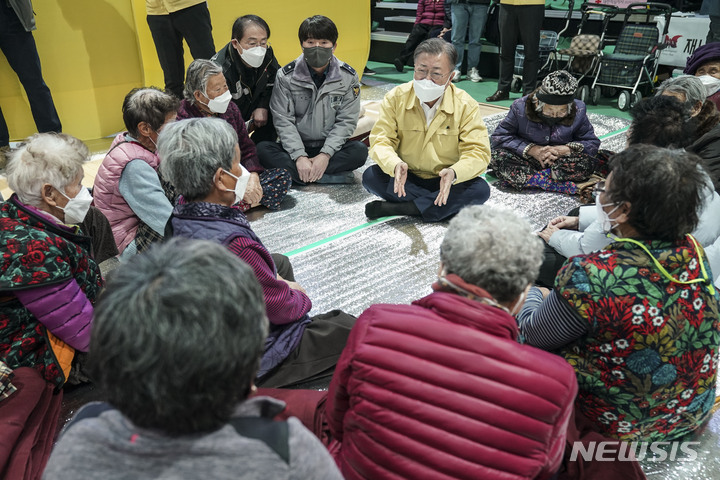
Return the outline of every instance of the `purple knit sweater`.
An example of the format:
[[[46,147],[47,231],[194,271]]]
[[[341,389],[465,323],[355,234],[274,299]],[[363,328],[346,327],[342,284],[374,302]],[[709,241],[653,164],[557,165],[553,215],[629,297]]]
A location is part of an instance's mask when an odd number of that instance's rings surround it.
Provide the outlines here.
[[[248,135],[247,128],[238,107],[232,101],[228,106],[227,111],[223,114],[208,114],[199,109],[196,105],[192,104],[187,100],[183,100],[177,114],[177,119],[200,118],[212,116],[223,119],[229,123],[237,133],[239,145],[241,152],[241,164],[250,172],[263,172],[264,169],[259,162],[255,145]]]

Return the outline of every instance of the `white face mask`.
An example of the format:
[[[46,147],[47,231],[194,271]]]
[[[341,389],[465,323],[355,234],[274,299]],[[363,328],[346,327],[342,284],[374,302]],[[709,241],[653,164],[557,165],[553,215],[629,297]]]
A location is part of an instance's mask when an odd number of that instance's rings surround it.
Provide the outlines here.
[[[250,177],[250,173],[241,163],[240,166],[242,173],[240,177],[238,177],[226,170],[223,171],[237,180],[234,190],[235,196],[235,203],[241,202],[244,197]]]
[[[68,199],[68,203],[63,207],[58,206],[64,213],[64,223],[69,224],[78,224],[83,221],[88,211],[93,200],[93,198],[86,186],[81,188],[77,195],[73,198],[68,197],[61,189],[56,189],[64,196]]]
[[[596,198],[596,204],[597,218],[601,223],[602,232],[609,233],[619,224],[617,222],[609,217],[609,215],[615,212],[621,205],[616,205],[609,213],[605,211],[603,207],[613,206],[613,203],[603,204],[602,205],[599,194]]]
[[[253,68],[257,68],[260,67],[265,57],[267,51],[267,47],[258,46],[248,49],[244,49],[240,56],[247,64]]]
[[[717,92],[720,88],[720,79],[714,77],[710,75],[703,75],[696,78],[701,80],[706,89],[706,95],[709,96]]]
[[[228,89],[221,95],[208,101],[207,105],[211,112],[220,114],[224,114],[227,110],[229,104],[232,99],[232,95]],[[208,99],[209,98],[206,93],[205,95]]]
[[[443,93],[447,84],[440,85],[436,84],[426,77],[425,79],[419,80],[413,80],[413,87],[416,95],[421,102],[426,103],[431,102],[439,98]]]

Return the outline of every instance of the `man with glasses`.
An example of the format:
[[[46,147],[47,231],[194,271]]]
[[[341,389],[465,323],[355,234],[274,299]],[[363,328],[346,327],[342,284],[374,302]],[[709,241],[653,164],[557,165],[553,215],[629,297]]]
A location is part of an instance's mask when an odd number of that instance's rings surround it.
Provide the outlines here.
[[[593,191],[594,205],[581,206],[576,213],[572,211],[569,215],[553,218],[538,235],[546,242],[544,258],[537,281],[538,285],[549,288],[553,287],[556,275],[567,258],[577,255],[588,254],[599,250],[611,243],[612,239],[607,233],[600,211],[605,207],[610,212],[611,204],[602,204],[599,195],[605,191],[605,181],[596,183]],[[666,96],[655,96],[643,100],[631,109],[630,114],[633,120],[628,131],[627,140],[628,146],[639,144],[650,144],[665,148],[682,148],[692,141],[693,124],[689,122],[691,105],[684,104],[674,97]],[[705,173],[707,188],[703,190],[702,206],[698,224],[692,234],[703,247],[707,247],[720,238],[720,196],[714,189],[711,178]],[[720,256],[713,253],[711,263]],[[616,213],[609,213],[611,222]]]
[[[394,215],[419,216],[427,222],[443,221],[454,215],[463,207],[470,204],[483,204],[490,196],[489,186],[481,176],[490,160],[489,138],[476,101],[468,94],[451,83],[458,54],[452,45],[436,37],[422,42],[414,52],[415,73],[413,81],[394,88],[384,97],[379,118],[371,133],[370,157],[377,163],[364,171],[363,184],[367,190],[384,199],[366,204],[366,216],[371,219]]]
[[[270,112],[270,101],[279,65],[269,41],[270,28],[264,19],[256,15],[244,15],[235,21],[232,28],[232,40],[211,59],[221,66],[234,103],[239,108],[243,119],[249,123],[248,130],[252,134],[251,138],[255,144],[264,141],[276,141],[277,135]]]

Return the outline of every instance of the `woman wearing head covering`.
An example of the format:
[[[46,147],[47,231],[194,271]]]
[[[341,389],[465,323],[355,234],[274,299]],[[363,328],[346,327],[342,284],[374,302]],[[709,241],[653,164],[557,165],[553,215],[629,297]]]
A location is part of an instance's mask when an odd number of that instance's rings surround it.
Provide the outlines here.
[[[301,286],[294,281],[292,268],[288,258],[282,255],[271,255],[252,229],[244,213],[237,203],[244,195],[251,175],[240,164],[241,155],[236,135],[227,122],[213,117],[179,121],[165,129],[158,142],[159,150],[162,157],[161,171],[173,184],[182,198],[174,210],[167,228],[175,236],[211,240],[222,244],[252,267],[263,289],[270,327],[259,370],[257,384],[264,387],[283,387],[297,383],[331,376],[355,318],[338,310],[310,317],[311,301]]]
[[[576,79],[566,71],[561,70],[549,74],[536,91],[513,102],[510,111],[491,136],[492,152],[490,166],[497,177],[516,189],[537,188],[550,191],[574,194],[579,192],[578,183],[586,181],[598,167],[596,157],[600,143],[586,114],[586,107],[582,102],[573,98],[578,85]]]
[[[707,98],[715,104],[718,109],[720,109],[720,43],[714,42],[699,46],[688,59],[683,73],[699,77],[705,86]]]
[[[614,241],[596,253],[571,257],[557,275],[553,291],[532,289],[518,319],[521,334],[529,344],[548,350],[557,350],[575,369],[579,385],[577,408],[601,434],[627,441],[673,441],[697,429],[709,418],[714,402],[720,329],[718,325],[718,297],[703,249],[689,233],[696,227],[706,177],[698,166],[696,157],[681,150],[670,150],[648,145],[635,145],[613,156],[607,182],[597,184],[596,206],[602,228]]]
[[[89,346],[94,302],[102,287],[100,269],[91,256],[91,240],[78,227],[89,210],[92,196],[81,184],[84,163],[89,155],[87,147],[79,140],[67,134],[35,134],[13,153],[7,167],[8,184],[15,193],[0,206],[0,361],[13,371],[11,379],[16,391],[6,398],[0,395],[0,421],[3,439],[0,443],[0,474],[5,478],[38,478],[50,451],[60,412],[62,398],[61,389],[75,369],[76,352],[86,352]]]
[[[209,60],[198,59],[192,62],[188,68],[184,92],[185,98],[181,103],[177,114],[178,119],[214,117],[223,119],[231,125],[236,133],[241,152],[241,165],[249,174],[249,182],[245,193],[240,202],[240,207],[243,211],[261,205],[273,210],[278,209],[292,183],[290,173],[281,168],[264,169],[259,162],[255,145],[248,135],[247,127],[238,107],[231,101],[232,97],[220,66]]]

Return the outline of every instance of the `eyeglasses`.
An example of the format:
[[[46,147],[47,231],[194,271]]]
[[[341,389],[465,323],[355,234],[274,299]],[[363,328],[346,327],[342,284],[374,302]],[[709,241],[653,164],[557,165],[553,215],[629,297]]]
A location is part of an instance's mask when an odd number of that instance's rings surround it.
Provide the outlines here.
[[[416,67],[414,70],[416,78],[417,76],[419,81],[426,78],[429,76],[432,81],[436,83],[442,83],[444,78],[448,76],[450,73],[442,74],[438,72],[429,73],[428,70],[419,68]]]
[[[258,46],[265,47],[270,47],[270,42],[266,41],[256,42],[258,41],[250,41],[245,44],[247,48],[254,48]]]
[[[592,195],[594,198],[598,196],[602,193],[606,192],[605,181],[599,181],[593,188]]]

